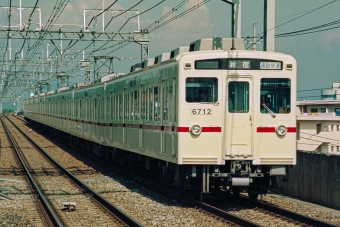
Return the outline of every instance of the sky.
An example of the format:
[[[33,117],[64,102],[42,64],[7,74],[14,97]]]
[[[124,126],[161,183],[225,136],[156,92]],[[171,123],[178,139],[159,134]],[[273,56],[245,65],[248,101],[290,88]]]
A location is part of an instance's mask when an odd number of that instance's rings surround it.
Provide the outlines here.
[[[201,38],[216,37],[231,37],[231,6],[221,0],[206,0],[203,5],[201,0],[165,0],[161,1],[149,0],[132,0],[126,1],[104,0],[105,8],[113,4],[109,11],[105,13],[105,23],[109,22],[111,15],[115,15],[119,13],[110,11],[126,10],[136,4],[132,9],[141,12],[148,11],[140,15],[140,28],[146,28],[180,4],[185,3],[163,21],[178,16],[178,18],[152,31],[149,36],[149,57],[151,58],[181,46],[188,46],[191,42]],[[320,99],[321,89],[331,87],[333,82],[340,82],[340,66],[339,62],[340,44],[340,26],[336,24],[332,26],[324,27],[325,31],[315,32],[308,34],[285,37],[276,37],[275,42],[275,51],[292,55],[297,60],[298,68],[298,100]],[[275,5],[275,35],[298,31],[322,25],[340,20],[340,0],[276,0]],[[84,9],[88,10],[86,14],[86,25],[94,14],[98,14],[103,6],[103,0],[70,0],[56,22],[58,24],[79,24],[72,29],[79,29],[83,23]],[[241,25],[242,37],[253,36],[253,24],[256,23],[256,34],[259,39],[263,31],[263,12],[264,0],[242,0],[241,5]],[[120,61],[113,59],[114,72],[125,73],[129,71],[130,66],[140,61],[140,45],[132,43],[109,55],[125,59]],[[37,6],[41,8],[43,24],[47,22],[55,5],[56,0],[39,0]],[[106,31],[117,32],[129,18],[128,13],[113,19]],[[138,30],[137,17],[130,19],[122,31],[129,32]],[[84,77],[80,71],[70,77],[70,84],[84,81]],[[102,18],[98,17],[92,24],[90,30],[100,30],[102,25]],[[7,14],[5,9],[0,8],[0,25],[5,25]],[[23,0],[22,7],[33,7],[37,1],[34,0]],[[12,24],[19,24],[18,10],[13,9]],[[23,21],[27,21],[29,10],[23,10]],[[200,6],[183,16],[179,17],[185,11],[195,6]],[[9,5],[10,0],[0,0],[1,6]],[[112,48],[97,53],[105,56]],[[13,41],[13,47],[20,48],[20,43]],[[6,46],[5,40],[0,40],[0,47]],[[263,49],[263,45],[259,43],[256,47],[259,51]],[[19,0],[12,0],[12,5],[19,5]],[[38,15],[33,15],[33,21],[38,21]],[[81,60],[81,54],[75,58]],[[59,0],[58,2],[67,2],[66,0]],[[98,9],[92,13],[91,9]],[[52,29],[58,29],[57,25]],[[132,11],[131,16],[135,15]],[[83,47],[79,44],[78,48]]]

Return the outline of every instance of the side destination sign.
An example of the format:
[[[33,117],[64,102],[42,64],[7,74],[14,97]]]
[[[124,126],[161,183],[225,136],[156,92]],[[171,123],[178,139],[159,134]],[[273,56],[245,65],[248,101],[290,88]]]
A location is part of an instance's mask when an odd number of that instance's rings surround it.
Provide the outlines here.
[[[260,62],[260,69],[281,69],[281,62]]]
[[[195,69],[202,70],[221,70],[225,69],[238,70],[282,70],[282,61],[271,60],[267,59],[232,59],[226,58],[228,59],[222,58],[224,59],[208,59],[196,60],[195,63]]]

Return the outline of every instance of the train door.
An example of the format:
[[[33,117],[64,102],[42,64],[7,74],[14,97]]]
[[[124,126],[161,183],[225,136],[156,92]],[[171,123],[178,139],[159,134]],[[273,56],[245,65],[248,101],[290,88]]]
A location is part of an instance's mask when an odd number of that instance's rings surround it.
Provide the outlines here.
[[[164,128],[164,125],[168,126],[169,124],[169,115],[168,110],[169,106],[168,99],[169,90],[168,83],[168,79],[164,80],[163,79],[160,94],[160,116],[161,124]],[[162,153],[167,154],[168,154],[171,147],[171,143],[169,143],[169,134],[168,130],[161,130],[161,149]]]
[[[126,142],[126,128],[125,126],[129,115],[128,112],[128,95],[127,90],[128,89],[124,88],[123,93],[123,111],[124,109],[123,114],[123,143],[125,146]]]
[[[227,147],[226,152],[226,156],[233,158],[244,158],[252,156],[253,132],[253,102],[253,82],[251,77],[232,77],[228,76],[227,81],[227,90],[226,94],[227,98],[226,125],[225,124],[226,132],[226,143]]]
[[[177,121],[177,108],[178,110],[177,103],[177,78],[175,77],[173,77],[173,84],[169,91],[170,95],[169,97],[171,97],[169,101],[170,105],[169,110],[170,114],[170,118],[172,122],[173,127],[176,126],[178,126]],[[177,137],[175,133],[173,131],[172,136],[172,156],[175,157],[177,156],[177,150],[178,146],[177,141]]]

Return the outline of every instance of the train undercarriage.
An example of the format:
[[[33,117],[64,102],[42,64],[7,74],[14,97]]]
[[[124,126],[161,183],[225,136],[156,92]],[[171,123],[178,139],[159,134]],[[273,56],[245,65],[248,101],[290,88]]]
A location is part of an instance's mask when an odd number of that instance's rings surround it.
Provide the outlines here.
[[[80,148],[84,152],[96,155],[101,159],[110,162],[111,164],[119,166],[129,171],[153,178],[165,185],[174,186],[184,193],[196,193],[202,195],[209,193],[229,193],[234,196],[239,196],[242,192],[246,192],[251,200],[256,200],[259,194],[266,194],[268,189],[277,187],[276,182],[276,176],[283,176],[283,181],[287,181],[286,177],[287,167],[283,166],[258,166],[252,165],[250,161],[241,160],[227,161],[225,165],[179,165],[138,154],[120,149],[98,144],[72,135],[45,125],[35,122],[31,123],[48,131],[55,136],[59,137],[75,146]]]

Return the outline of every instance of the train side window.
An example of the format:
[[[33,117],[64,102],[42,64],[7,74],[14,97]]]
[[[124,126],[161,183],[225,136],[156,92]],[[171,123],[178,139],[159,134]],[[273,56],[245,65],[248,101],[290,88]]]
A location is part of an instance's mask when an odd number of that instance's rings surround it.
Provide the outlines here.
[[[76,98],[74,102],[75,108],[75,118],[78,118],[78,109],[77,106],[78,108],[77,104],[77,100]]]
[[[188,77],[186,80],[186,101],[190,103],[196,102],[201,103],[206,103],[217,102],[218,100],[218,79],[216,78],[204,78]]]
[[[89,117],[89,100],[90,99],[86,98],[86,109],[85,113],[86,113],[85,119],[88,119]]]
[[[104,102],[105,100],[104,95],[100,100],[100,110],[99,108],[100,116],[101,121],[102,119],[106,119],[105,112],[105,107]]]
[[[154,110],[154,121],[160,121],[159,114],[160,114],[159,112],[161,111],[159,111],[161,103],[160,102],[158,91],[158,87],[154,87],[153,89],[154,105],[155,109]]]
[[[135,119],[134,118],[134,112],[133,99],[134,101],[133,96],[134,92],[130,92],[128,99],[129,113],[128,119],[131,120]]]
[[[119,112],[119,120],[123,120],[123,95],[121,94],[120,93],[118,98],[119,104],[118,103],[119,107],[118,110]]]
[[[116,110],[115,101],[115,96],[112,91],[110,94],[110,101],[109,99],[110,104],[109,113],[108,113],[110,117],[111,120],[115,120],[115,115],[116,113],[115,108]]]
[[[153,119],[153,102],[154,104],[153,99],[154,101],[153,96],[153,88],[149,88],[149,121],[152,121]]]
[[[290,114],[291,96],[291,83],[290,79],[286,78],[262,78],[260,88],[260,111],[265,114],[271,112],[281,114]]]
[[[139,120],[139,93],[138,91],[134,91],[134,100],[133,98],[134,104],[134,120]]]
[[[79,103],[79,112],[81,119],[83,116],[83,114],[81,108],[82,110],[82,101],[80,98]]]
[[[129,106],[128,105],[129,101],[128,99],[129,95],[126,90],[125,88],[124,95],[124,119],[126,120],[130,119],[128,118],[129,116],[128,110]]]
[[[147,103],[146,96],[145,85],[141,85],[140,89],[141,91],[141,118],[142,120],[146,120],[147,119],[146,112]]]
[[[249,111],[249,83],[247,82],[229,82],[228,87],[228,111],[231,113],[248,113]]]
[[[163,84],[163,101],[162,99],[163,105],[163,120],[169,120],[169,115],[168,108],[169,104],[168,95],[169,92],[168,91],[169,87],[167,85],[167,81],[164,81]]]
[[[158,87],[154,87],[154,121],[160,121],[160,108],[161,104],[158,89],[159,91]]]

